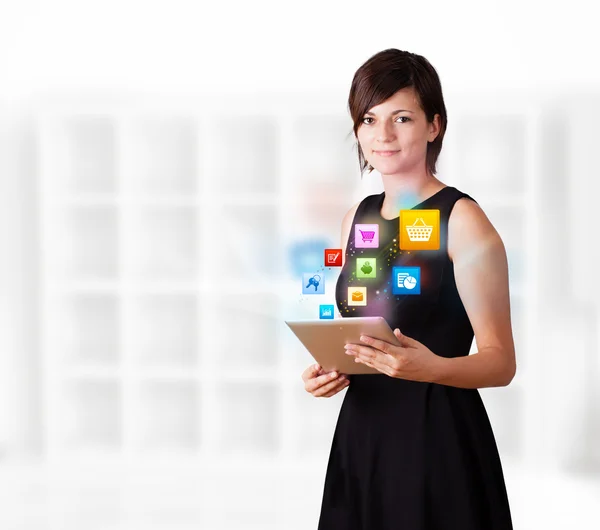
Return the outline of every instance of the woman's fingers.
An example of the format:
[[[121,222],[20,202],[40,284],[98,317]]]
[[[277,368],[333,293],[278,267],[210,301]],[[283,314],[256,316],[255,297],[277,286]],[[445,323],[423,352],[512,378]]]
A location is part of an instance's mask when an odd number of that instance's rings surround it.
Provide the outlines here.
[[[316,397],[330,397],[334,395],[344,388],[349,385],[349,380],[344,374],[334,371],[328,373],[324,372],[322,367],[317,364],[308,367],[301,376],[305,384],[305,390]]]
[[[305,383],[312,379],[316,377],[322,373],[322,367],[318,364],[314,364],[310,366],[303,372],[302,377],[302,379]]]
[[[338,393],[349,385],[349,381],[347,379],[342,381],[341,381],[334,389],[322,395],[321,397],[327,397],[325,398],[331,397],[336,394]]]
[[[315,379],[312,394],[316,397],[328,397],[338,392],[348,383],[348,379],[342,374],[338,374],[333,372],[330,374],[325,374]]]
[[[327,385],[331,382],[336,380],[341,374],[335,371],[330,372],[322,374],[314,378],[311,383],[313,385],[311,386],[312,390],[316,390],[322,387]]]

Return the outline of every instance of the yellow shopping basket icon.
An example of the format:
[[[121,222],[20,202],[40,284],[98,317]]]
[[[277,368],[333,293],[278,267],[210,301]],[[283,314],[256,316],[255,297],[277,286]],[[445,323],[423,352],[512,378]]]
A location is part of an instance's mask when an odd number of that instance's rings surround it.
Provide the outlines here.
[[[430,210],[401,210],[399,219],[400,225],[400,250],[435,250],[439,249],[440,232],[439,209],[432,209]]]
[[[432,233],[433,227],[432,225],[426,225],[422,217],[420,217],[410,226],[406,226],[406,230],[410,241],[429,241]],[[420,220],[421,225],[417,226],[417,224]]]

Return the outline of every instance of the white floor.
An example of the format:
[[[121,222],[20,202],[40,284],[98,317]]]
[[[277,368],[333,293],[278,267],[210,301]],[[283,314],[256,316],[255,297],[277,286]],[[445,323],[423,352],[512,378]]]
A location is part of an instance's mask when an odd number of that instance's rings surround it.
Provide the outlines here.
[[[116,470],[83,468],[62,473],[50,472],[40,466],[28,465],[0,466],[0,529],[5,530],[214,530],[307,530],[316,528],[324,470],[315,466],[295,475],[273,470],[256,473],[201,471],[146,470],[134,473]],[[580,530],[599,530],[600,479],[576,478],[549,474],[539,475],[524,473],[505,464],[505,474],[510,498],[515,530],[562,530],[569,528]]]

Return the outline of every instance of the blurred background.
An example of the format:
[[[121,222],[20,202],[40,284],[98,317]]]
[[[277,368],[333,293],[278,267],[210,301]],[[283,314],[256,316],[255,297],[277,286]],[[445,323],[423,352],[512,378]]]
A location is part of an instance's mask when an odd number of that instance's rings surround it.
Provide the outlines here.
[[[314,318],[319,304],[335,302],[331,288],[316,302],[300,295],[299,272],[322,257],[322,248],[339,246],[342,216],[358,199],[383,190],[378,173],[360,178],[346,100],[354,72],[369,56],[391,46],[427,56],[441,77],[449,119],[437,177],[479,201],[504,240],[510,265],[511,307],[519,373],[508,387],[481,389],[503,463],[515,529],[598,528],[600,488],[600,390],[598,244],[595,235],[599,172],[597,166],[600,70],[594,65],[598,41],[594,19],[580,0],[565,6],[543,2],[429,2],[425,5],[306,2],[295,5],[269,3],[113,0],[0,2],[0,462],[0,527],[8,530],[85,529],[316,529],[329,448],[343,394],[319,400],[305,393],[300,376],[312,359],[283,323],[284,318]]]

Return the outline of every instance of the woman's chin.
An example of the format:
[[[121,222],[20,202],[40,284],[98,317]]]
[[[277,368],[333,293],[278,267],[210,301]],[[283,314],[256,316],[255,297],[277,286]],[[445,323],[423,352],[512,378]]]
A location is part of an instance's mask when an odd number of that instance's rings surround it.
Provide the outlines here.
[[[403,164],[393,163],[378,162],[377,165],[371,164],[375,170],[382,174],[393,174],[402,173],[406,169]]]

